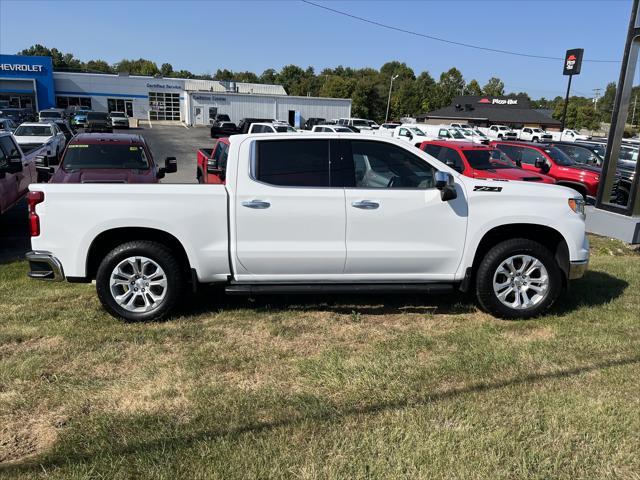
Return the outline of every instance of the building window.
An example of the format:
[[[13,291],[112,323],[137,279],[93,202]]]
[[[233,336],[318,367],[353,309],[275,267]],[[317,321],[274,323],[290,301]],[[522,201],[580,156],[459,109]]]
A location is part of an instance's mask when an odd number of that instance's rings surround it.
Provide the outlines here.
[[[120,99],[108,98],[107,101],[108,108],[108,112],[112,112],[114,111],[119,112],[123,112],[129,117],[133,117],[133,101],[128,99]]]
[[[149,104],[150,110],[149,114],[151,120],[180,120],[180,93],[149,92]]]
[[[92,109],[92,104],[90,97],[78,97],[60,96],[56,96],[56,107],[59,108],[66,109],[72,106],[80,106]]]

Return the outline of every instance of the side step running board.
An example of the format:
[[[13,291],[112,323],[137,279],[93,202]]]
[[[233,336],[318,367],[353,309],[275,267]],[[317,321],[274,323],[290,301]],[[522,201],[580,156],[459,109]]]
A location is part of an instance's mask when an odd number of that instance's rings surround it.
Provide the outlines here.
[[[442,283],[411,283],[405,284],[395,283],[385,284],[381,283],[369,284],[363,284],[235,284],[227,286],[225,289],[226,294],[233,295],[287,294],[325,294],[360,293],[364,294],[373,293],[414,293],[437,294],[448,293],[453,291],[453,285]]]

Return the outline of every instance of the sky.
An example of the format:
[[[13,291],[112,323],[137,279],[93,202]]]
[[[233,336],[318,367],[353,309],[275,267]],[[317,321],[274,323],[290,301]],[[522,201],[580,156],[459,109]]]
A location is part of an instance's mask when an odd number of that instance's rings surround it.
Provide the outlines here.
[[[37,43],[71,53],[81,60],[101,59],[114,63],[124,58],[147,58],[159,64],[170,62],[176,70],[185,69],[197,73],[214,73],[219,68],[240,71],[248,70],[259,74],[267,68],[278,69],[285,65],[313,66],[317,72],[326,67],[344,66],[380,68],[386,61],[397,60],[407,63],[418,74],[426,69],[434,78],[455,65],[467,81],[476,78],[482,86],[492,75],[502,79],[508,92],[526,91],[534,98],[564,96],[567,77],[562,77],[562,61],[513,56],[448,44],[382,27],[334,13],[297,0],[281,1],[232,1],[114,0],[56,1],[0,0],[0,53],[11,54]],[[592,63],[589,59],[620,60],[623,52],[632,0],[527,0],[475,1],[412,0],[342,1],[312,0],[321,5],[401,29],[463,43],[542,56],[562,57],[568,48],[585,48],[582,73],[573,79],[572,94],[593,96],[593,90],[618,79],[620,63]]]

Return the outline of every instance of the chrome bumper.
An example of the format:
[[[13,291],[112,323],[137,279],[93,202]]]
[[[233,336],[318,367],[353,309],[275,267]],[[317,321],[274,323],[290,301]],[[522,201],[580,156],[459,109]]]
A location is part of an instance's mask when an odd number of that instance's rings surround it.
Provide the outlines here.
[[[581,261],[570,262],[569,271],[569,280],[579,279],[584,275],[588,268],[589,259]]]
[[[61,281],[65,280],[63,269],[60,261],[49,252],[41,251],[42,252],[31,251],[26,254],[26,258],[29,264],[29,270],[27,274],[30,278],[42,280],[57,281]]]

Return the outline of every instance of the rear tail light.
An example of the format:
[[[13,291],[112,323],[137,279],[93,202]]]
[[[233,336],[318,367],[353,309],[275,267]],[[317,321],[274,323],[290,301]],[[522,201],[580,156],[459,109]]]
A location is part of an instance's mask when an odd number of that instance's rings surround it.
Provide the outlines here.
[[[39,217],[36,212],[36,205],[44,201],[44,192],[40,191],[30,191],[27,196],[28,207],[29,217],[30,233],[31,237],[39,236],[40,232],[40,226]]]

